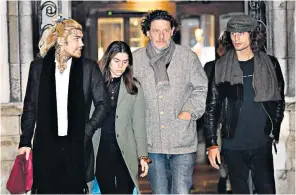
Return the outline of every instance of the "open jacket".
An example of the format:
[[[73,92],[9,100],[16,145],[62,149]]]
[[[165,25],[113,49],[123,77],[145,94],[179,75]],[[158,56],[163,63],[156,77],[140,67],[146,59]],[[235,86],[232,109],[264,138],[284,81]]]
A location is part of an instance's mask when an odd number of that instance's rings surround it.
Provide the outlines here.
[[[204,115],[204,127],[206,139],[206,148],[217,144],[217,137],[216,133],[219,123],[222,123],[221,136],[224,138],[232,138],[235,133],[239,117],[241,107],[242,103],[243,91],[243,84],[236,84],[231,86],[229,82],[219,83],[217,86],[215,79],[215,64],[213,63],[211,68],[207,68],[206,71],[210,72],[208,90],[207,102],[206,111]],[[280,66],[277,59],[273,56],[269,56],[274,66],[278,82],[278,88],[281,94],[282,100],[274,101],[261,102],[262,105],[269,119],[266,122],[264,132],[272,138],[277,142],[279,140],[280,128],[281,123],[284,115],[285,104],[284,97],[284,81]]]
[[[94,155],[91,138],[97,128],[99,128],[107,112],[108,107],[107,102],[107,98],[101,73],[96,62],[88,59],[78,58],[72,57],[72,66],[75,62],[78,66],[82,66],[83,74],[83,89],[85,104],[85,128],[81,130],[84,135],[84,147],[82,143],[81,149],[77,153],[84,155],[85,168],[81,170],[86,171],[86,182],[92,180],[94,176],[93,171]],[[30,66],[28,81],[24,102],[23,113],[21,119],[21,126],[22,134],[21,134],[19,147],[31,147],[31,142],[35,129],[36,121],[41,114],[46,115],[45,113],[38,113],[38,98],[40,79],[43,65],[45,60],[40,58],[33,61]],[[36,138],[42,147],[42,140],[39,140],[35,133],[33,144],[34,155],[38,154],[34,150],[39,149],[35,147]],[[91,117],[89,117],[90,108],[93,101],[95,109]],[[36,131],[41,131],[42,135],[42,129],[36,129]],[[50,60],[54,61],[54,57]],[[72,94],[68,94],[69,97]]]
[[[123,79],[121,79],[116,111],[115,126],[115,132],[118,145],[121,151],[122,156],[128,169],[130,175],[136,187],[138,192],[140,192],[139,188],[138,179],[138,168],[139,162],[138,158],[142,156],[148,156],[147,149],[147,137],[145,125],[145,113],[144,94],[141,86],[137,82],[138,93],[134,95],[128,93]],[[100,136],[98,137],[96,136],[97,139],[92,141],[96,141],[100,140]],[[99,145],[97,142],[93,145]]]
[[[197,151],[197,143],[198,143],[196,127],[196,120],[202,116],[205,110],[205,106],[208,83],[207,77],[199,60],[197,55],[187,47],[175,44],[176,46],[169,65],[167,69],[167,73],[169,78],[169,83],[170,87],[167,89],[157,89],[155,81],[155,77],[153,69],[150,65],[148,55],[147,57],[146,48],[141,48],[133,52],[134,75],[140,82],[143,88],[145,100],[145,119],[147,135],[148,148],[148,152],[152,153],[173,154],[183,154],[195,152]],[[182,120],[177,117],[182,112],[188,112],[192,114],[191,120]]]

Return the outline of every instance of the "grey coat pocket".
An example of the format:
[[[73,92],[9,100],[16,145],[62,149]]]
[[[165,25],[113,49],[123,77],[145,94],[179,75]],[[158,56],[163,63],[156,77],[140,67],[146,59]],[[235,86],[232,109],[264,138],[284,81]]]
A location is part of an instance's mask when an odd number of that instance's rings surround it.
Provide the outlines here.
[[[174,134],[173,132],[174,139],[173,137],[174,141],[173,147],[178,148],[183,147],[187,147],[192,146],[193,142],[194,142],[196,133],[194,132],[192,127],[191,126],[193,121],[191,120],[182,120],[178,118],[175,120],[174,127],[171,129],[174,129]]]

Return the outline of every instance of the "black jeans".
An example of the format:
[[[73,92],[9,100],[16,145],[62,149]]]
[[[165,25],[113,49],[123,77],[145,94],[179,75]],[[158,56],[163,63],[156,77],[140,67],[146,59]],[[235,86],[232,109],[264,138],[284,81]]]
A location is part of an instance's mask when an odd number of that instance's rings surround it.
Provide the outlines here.
[[[96,162],[96,176],[101,193],[102,194],[132,194],[135,186],[132,180],[127,167],[123,158],[120,152],[116,152],[108,153],[103,152],[99,149]]]
[[[31,194],[85,194],[85,193],[84,189],[78,186],[76,186],[71,183],[71,179],[67,177],[67,164],[68,162],[67,157],[69,156],[70,146],[69,147],[70,138],[67,136],[58,136],[56,139],[56,143],[58,147],[58,151],[55,156],[51,157],[56,159],[55,165],[56,163],[55,169],[57,169],[59,174],[60,175],[57,175],[54,181],[48,181],[52,183],[45,188],[39,188],[34,186],[33,185]]]
[[[224,150],[224,158],[228,168],[230,179],[231,186],[233,194],[249,194],[248,179],[249,174],[249,170],[251,170],[253,183],[254,183],[257,194],[275,194],[276,192],[275,187],[274,172],[272,150],[272,145],[273,144],[269,143],[259,148],[248,150]]]

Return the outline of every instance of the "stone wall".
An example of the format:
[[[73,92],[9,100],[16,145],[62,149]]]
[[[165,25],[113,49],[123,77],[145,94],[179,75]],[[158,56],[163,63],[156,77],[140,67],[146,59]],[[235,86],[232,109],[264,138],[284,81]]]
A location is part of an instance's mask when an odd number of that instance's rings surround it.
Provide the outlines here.
[[[286,106],[284,119],[281,126],[281,132],[278,146],[278,153],[274,155],[274,159],[275,177],[277,193],[282,194],[295,194],[295,99],[295,41],[295,31],[296,13],[295,8],[296,2],[292,1],[266,1],[267,5],[267,33],[268,53],[275,56],[279,61],[284,76],[285,84],[285,94]]]
[[[274,162],[275,173],[276,189],[278,194],[295,194],[295,137],[295,103],[291,104],[288,104],[285,111],[285,116],[281,126],[281,130],[279,144],[277,146],[278,151],[276,155],[273,150]]]
[[[6,189],[6,183],[10,173],[14,161],[17,154],[17,150],[19,142],[20,132],[20,116],[22,111],[21,110],[22,104],[20,103],[10,103],[6,104],[2,104],[1,107],[1,182],[0,180],[1,185],[0,194],[7,194],[8,192]]]

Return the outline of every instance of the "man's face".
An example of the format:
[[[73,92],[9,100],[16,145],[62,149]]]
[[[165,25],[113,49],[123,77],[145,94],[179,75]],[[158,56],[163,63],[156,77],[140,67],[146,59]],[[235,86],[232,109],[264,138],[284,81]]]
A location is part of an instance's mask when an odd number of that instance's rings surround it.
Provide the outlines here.
[[[64,45],[62,46],[64,50],[69,56],[79,58],[81,57],[81,52],[82,48],[84,45],[82,40],[83,34],[81,30],[73,29],[70,34],[67,38]]]
[[[127,54],[128,53],[119,52],[121,53],[117,53],[111,60],[109,65],[111,76],[114,78],[120,77],[125,71],[127,67],[129,64],[129,58]]]
[[[147,32],[147,36],[149,37],[154,47],[155,47],[160,50],[165,48],[168,47],[170,41],[173,34],[174,28],[171,28],[170,23],[169,21],[165,20],[155,20],[151,22],[150,30]]]
[[[248,48],[250,48],[250,36],[249,32],[231,32],[231,39],[234,47],[236,51],[242,51]]]

